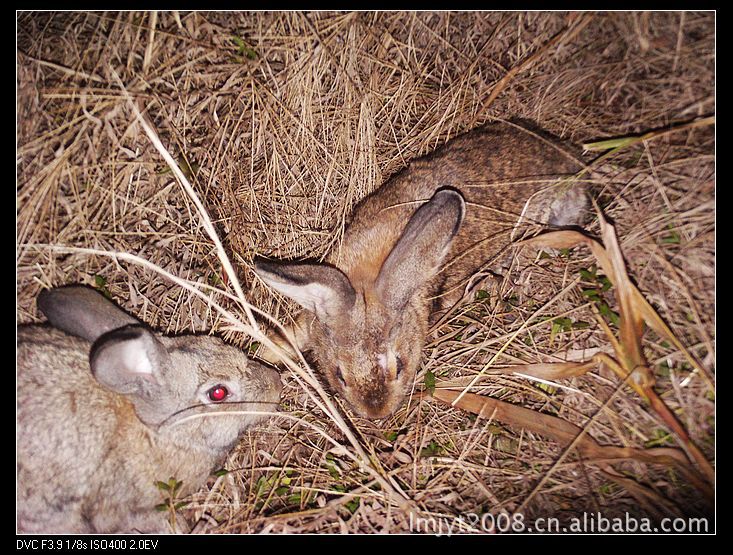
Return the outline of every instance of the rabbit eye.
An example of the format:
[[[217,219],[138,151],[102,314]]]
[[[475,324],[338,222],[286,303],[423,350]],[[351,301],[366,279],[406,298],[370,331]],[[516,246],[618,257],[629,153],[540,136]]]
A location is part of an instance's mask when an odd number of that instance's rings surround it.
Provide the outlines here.
[[[336,371],[335,373],[337,378],[343,386],[346,386],[346,382],[340,367],[337,367]]]
[[[398,378],[404,369],[404,363],[400,357],[396,357],[396,375]]]
[[[220,402],[226,399],[229,395],[229,390],[225,386],[220,384],[215,386],[208,390],[207,395],[210,400],[214,402]]]

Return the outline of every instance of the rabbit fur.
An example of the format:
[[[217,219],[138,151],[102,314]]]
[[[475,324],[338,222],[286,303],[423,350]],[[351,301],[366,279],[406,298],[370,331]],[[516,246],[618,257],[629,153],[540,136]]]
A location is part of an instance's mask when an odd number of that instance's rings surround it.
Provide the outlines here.
[[[472,276],[480,270],[501,273],[511,257],[511,242],[543,228],[577,226],[586,219],[589,203],[587,191],[581,183],[569,179],[583,167],[576,157],[543,132],[512,122],[488,124],[453,139],[432,154],[413,161],[358,204],[345,231],[340,249],[332,250],[324,263],[255,260],[255,273],[270,286],[299,303],[304,309],[284,337],[274,338],[287,351],[289,342],[308,352],[329,385],[360,416],[373,419],[389,416],[399,407],[414,380],[431,318],[460,301]],[[266,350],[263,358],[277,363],[277,355]]]
[[[276,411],[282,386],[277,372],[247,358],[242,351],[212,336],[163,337],[146,327],[90,288],[75,286],[42,291],[37,303],[52,325],[20,325],[17,332],[17,463],[18,529],[23,532],[66,533],[170,532],[169,514],[153,508],[166,500],[155,484],[173,477],[182,483],[178,498],[198,489],[226,457],[244,431],[267,418],[260,415],[226,414],[230,411]]]

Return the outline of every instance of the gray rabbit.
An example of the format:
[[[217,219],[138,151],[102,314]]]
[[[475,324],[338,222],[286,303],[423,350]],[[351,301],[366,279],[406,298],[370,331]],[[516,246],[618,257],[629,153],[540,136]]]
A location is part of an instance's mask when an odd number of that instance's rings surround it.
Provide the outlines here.
[[[514,123],[495,123],[481,127],[454,139],[430,155],[413,161],[408,168],[395,175],[356,207],[339,250],[331,251],[325,264],[256,260],[255,272],[273,288],[295,300],[305,309],[286,333],[301,350],[311,352],[316,365],[329,384],[360,416],[377,419],[392,414],[401,404],[414,379],[431,317],[459,302],[473,274],[480,270],[502,271],[512,242],[528,231],[537,232],[542,226],[567,227],[581,224],[587,217],[589,200],[583,184],[563,179],[582,169],[579,160],[545,134]],[[266,351],[262,357],[277,363],[274,352]],[[273,338],[286,349],[288,343],[281,337]]]
[[[37,303],[52,325],[19,325],[17,351],[17,413],[18,529],[25,532],[65,533],[171,532],[166,513],[154,509],[165,500],[155,483],[173,478],[183,483],[178,497],[198,489],[225,458],[245,430],[267,418],[260,415],[226,414],[230,411],[275,411],[280,399],[281,384],[278,372],[248,359],[241,350],[210,336],[163,337],[148,328],[90,288],[75,286],[42,291]]]

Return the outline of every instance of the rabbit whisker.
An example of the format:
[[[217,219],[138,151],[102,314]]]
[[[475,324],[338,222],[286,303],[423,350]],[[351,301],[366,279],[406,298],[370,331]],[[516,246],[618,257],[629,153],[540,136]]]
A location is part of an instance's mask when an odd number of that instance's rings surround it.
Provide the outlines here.
[[[256,404],[259,405],[275,405],[277,408],[278,402],[250,401],[237,401],[235,402],[225,402],[214,405],[204,404],[193,405],[182,409],[172,414],[160,423],[158,427],[177,425],[186,421],[189,417],[225,415],[247,415],[272,414],[267,412],[230,410],[225,408],[234,405]],[[222,407],[220,410],[215,407]],[[192,412],[194,414],[186,414]]]

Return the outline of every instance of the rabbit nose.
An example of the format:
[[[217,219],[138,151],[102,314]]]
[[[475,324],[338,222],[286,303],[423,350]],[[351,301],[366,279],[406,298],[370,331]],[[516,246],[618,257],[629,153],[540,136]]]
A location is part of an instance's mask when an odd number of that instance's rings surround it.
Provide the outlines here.
[[[268,397],[268,401],[279,400],[283,386],[279,372],[269,366],[250,360],[249,363],[253,379],[256,379]]]
[[[282,382],[280,375],[276,370],[272,369],[267,369],[266,376],[265,376],[269,386],[270,386],[271,390],[279,395],[281,392],[283,387]]]
[[[366,411],[360,416],[373,420],[385,418],[391,415],[394,411],[394,407],[382,401],[375,404],[366,399],[365,405]]]
[[[376,419],[388,416],[392,412],[390,404],[390,393],[388,385],[380,378],[369,383],[361,392],[361,398],[363,398],[365,413],[361,415],[371,419]]]

